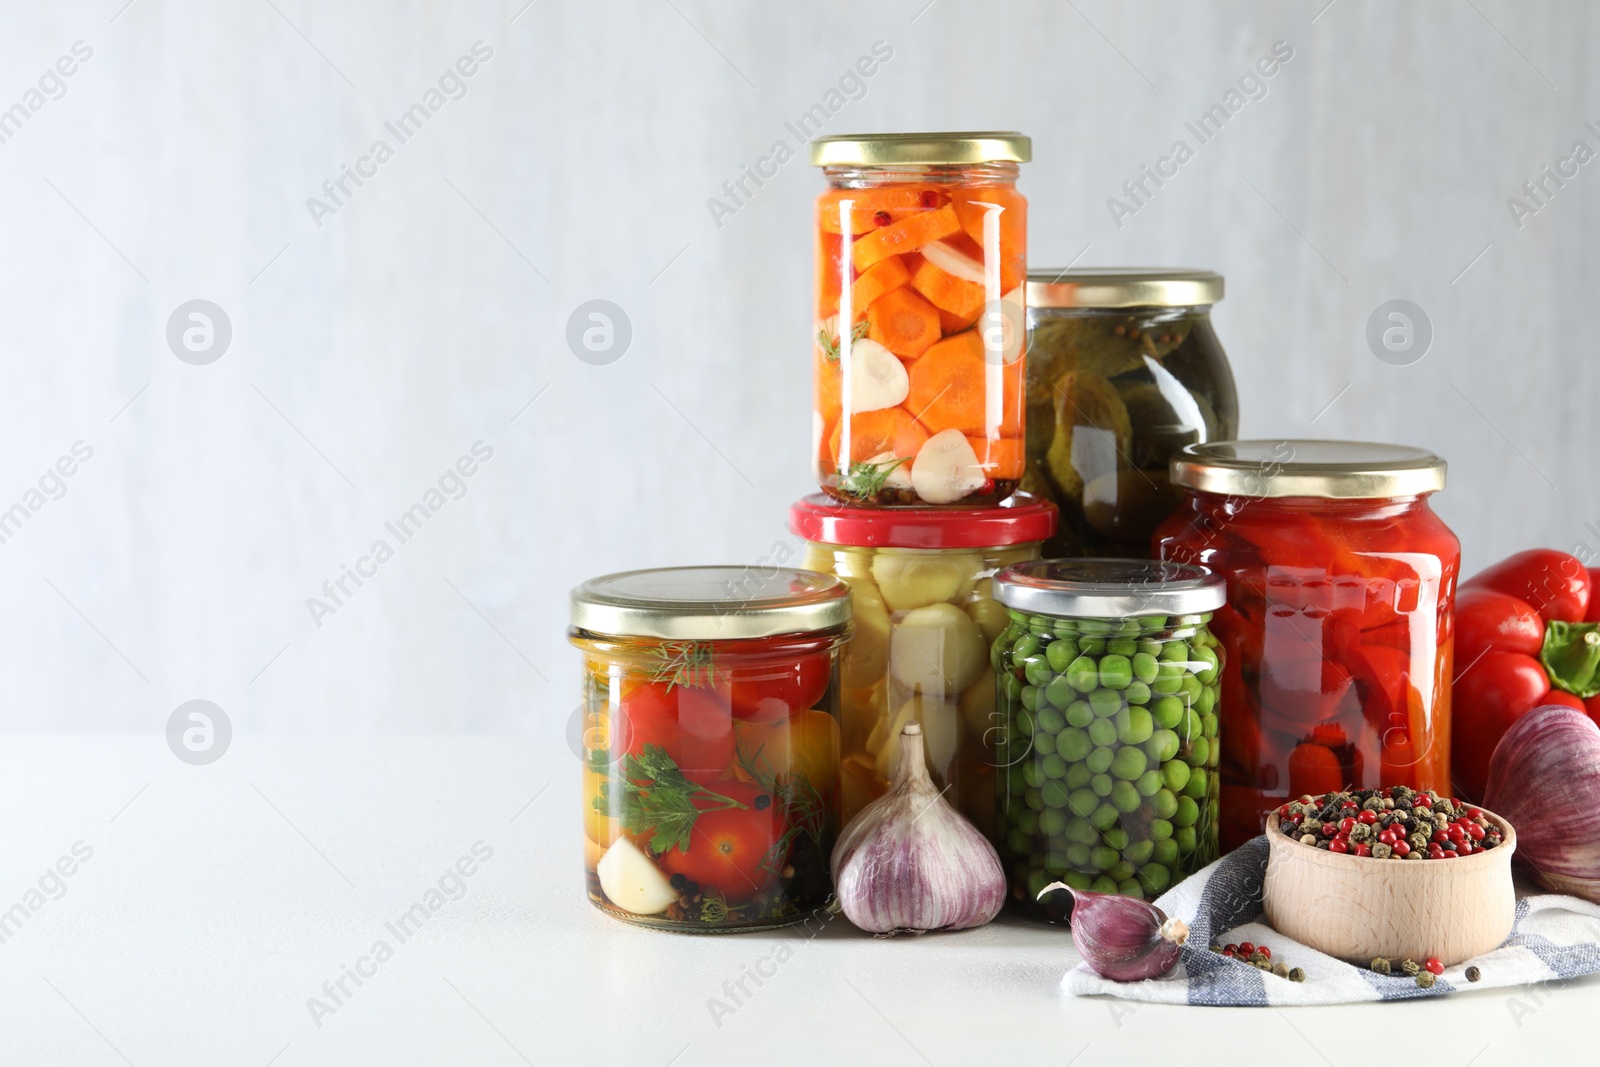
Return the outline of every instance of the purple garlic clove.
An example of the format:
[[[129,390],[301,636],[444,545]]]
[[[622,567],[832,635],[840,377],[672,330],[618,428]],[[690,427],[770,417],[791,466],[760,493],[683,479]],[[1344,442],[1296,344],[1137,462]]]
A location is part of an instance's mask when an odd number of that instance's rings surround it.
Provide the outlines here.
[[[1188,927],[1182,920],[1168,917],[1154,905],[1132,897],[1075,890],[1058,882],[1044,888],[1039,896],[1056,889],[1068,889],[1074,900],[1070,921],[1071,934],[1075,945],[1087,964],[1098,974],[1113,981],[1136,981],[1157,978],[1169,972],[1175,965],[1188,935]]]

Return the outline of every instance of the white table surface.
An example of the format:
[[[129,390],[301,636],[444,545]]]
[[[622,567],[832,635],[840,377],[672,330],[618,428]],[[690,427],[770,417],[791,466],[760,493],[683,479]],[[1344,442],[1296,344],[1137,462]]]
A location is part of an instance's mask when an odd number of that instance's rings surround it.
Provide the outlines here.
[[[565,750],[522,738],[238,738],[218,763],[194,768],[176,760],[160,736],[9,736],[0,747],[0,911],[12,907],[79,841],[93,852],[0,946],[0,1064],[52,1065],[553,1064],[683,1065],[898,1064],[1295,1063],[1424,1062],[1448,1067],[1562,1059],[1587,1046],[1600,995],[1595,979],[1543,990],[1465,992],[1442,1001],[1291,1010],[1178,1008],[1062,997],[1056,983],[1076,958],[1067,932],[1006,919],[967,933],[876,942],[837,919],[813,937],[800,930],[718,937],[675,936],[627,927],[596,912],[583,897],[577,763]],[[494,854],[404,943],[385,929],[481,840]],[[317,1025],[306,1002],[383,939],[394,952]],[[785,944],[793,953],[730,1015],[715,1020],[707,1002]]]

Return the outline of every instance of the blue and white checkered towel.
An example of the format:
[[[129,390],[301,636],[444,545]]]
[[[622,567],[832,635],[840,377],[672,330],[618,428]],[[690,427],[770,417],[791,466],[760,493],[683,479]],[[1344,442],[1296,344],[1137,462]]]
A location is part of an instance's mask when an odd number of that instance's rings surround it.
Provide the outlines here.
[[[1191,931],[1176,968],[1160,979],[1127,983],[1106,981],[1081,963],[1062,978],[1062,989],[1074,995],[1108,994],[1136,1001],[1238,1006],[1310,1005],[1444,996],[1468,986],[1464,964],[1447,969],[1431,989],[1420,988],[1412,977],[1384,976],[1325,955],[1285,937],[1262,922],[1262,888],[1269,843],[1260,836],[1172,888],[1155,902],[1166,914],[1186,920]],[[1512,933],[1500,947],[1469,962],[1482,970],[1474,989],[1551,982],[1600,972],[1600,906],[1573,897],[1539,893],[1519,898]],[[1246,942],[1269,944],[1276,959],[1305,970],[1306,980],[1299,984],[1209,951],[1210,944]]]

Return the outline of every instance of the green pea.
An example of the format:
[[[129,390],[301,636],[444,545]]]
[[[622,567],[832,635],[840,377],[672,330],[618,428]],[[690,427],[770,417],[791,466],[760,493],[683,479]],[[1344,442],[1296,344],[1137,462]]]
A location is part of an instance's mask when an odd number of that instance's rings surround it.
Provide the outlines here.
[[[1202,715],[1201,719],[1202,723],[1202,735],[1208,739],[1214,739],[1217,734],[1219,726],[1219,720],[1216,714],[1208,712]]]
[[[1151,737],[1144,746],[1146,753],[1153,762],[1163,763],[1174,758],[1180,750],[1180,744],[1177,734],[1171,730],[1158,730],[1153,732]]]
[[[1085,764],[1093,774],[1099,774],[1108,771],[1115,757],[1115,751],[1108,747],[1098,747],[1085,758]]]
[[[1053,632],[1053,620],[1045,616],[1031,616],[1028,621],[1028,627],[1031,634],[1042,635]]]
[[[1157,818],[1152,820],[1150,824],[1149,834],[1150,840],[1158,843],[1171,837],[1174,829],[1169,820]]]
[[[1099,839],[1099,833],[1088,820],[1086,813],[1070,818],[1063,835],[1070,842],[1086,844],[1095,844]],[[1089,812],[1099,803],[1091,794],[1089,798],[1091,805]]]
[[[1065,716],[1058,707],[1047,704],[1041,707],[1036,714],[1036,728],[1042,733],[1055,734],[1060,732],[1065,726]]]
[[[1019,820],[1021,815],[1031,813],[1036,817],[1037,813],[1045,807],[1041,790],[1036,787],[1028,790],[1024,795],[1024,801],[1029,811],[1019,813]]]
[[[1078,692],[1072,688],[1065,675],[1056,675],[1046,686],[1044,692],[1045,699],[1049,705],[1059,709],[1068,707],[1078,698]]]
[[[1104,637],[1083,637],[1078,640],[1079,652],[1084,655],[1098,656],[1106,651],[1107,641]]]
[[[1137,642],[1137,651],[1157,659],[1163,646],[1164,642],[1158,638],[1152,637],[1141,637]],[[1151,667],[1151,676],[1154,677],[1154,667]]]
[[[1181,675],[1175,673],[1170,675],[1158,676],[1150,685],[1153,693],[1160,695],[1170,695],[1178,693],[1181,689]]]
[[[1175,832],[1173,840],[1176,844],[1179,854],[1188,855],[1194,852],[1198,842],[1197,833],[1193,827],[1185,827],[1179,829]]]
[[[1116,714],[1123,706],[1123,701],[1117,691],[1108,689],[1098,689],[1088,695],[1088,702],[1094,715],[1101,718],[1105,718]]]
[[[1024,637],[1013,646],[1012,653],[1014,663],[1019,663],[1029,658],[1039,651],[1041,644],[1037,636],[1030,635]]]
[[[1174,794],[1182,792],[1190,780],[1192,771],[1190,765],[1181,760],[1171,759],[1163,763],[1161,770],[1164,781],[1165,787]]]
[[[1154,863],[1171,868],[1175,864],[1179,856],[1179,846],[1174,837],[1156,842],[1152,855]]]
[[[1063,880],[1070,888],[1082,891],[1091,891],[1095,881],[1091,875],[1079,870],[1069,871]],[[1085,849],[1085,859],[1075,864],[1081,867],[1087,864],[1087,849]]]
[[[1105,844],[1120,851],[1127,848],[1129,843],[1129,836],[1126,830],[1119,826],[1114,826],[1101,833],[1101,840]]]
[[[1168,623],[1168,617],[1164,615],[1140,615],[1137,620],[1142,630],[1146,632],[1158,632],[1169,628]]]
[[[1202,737],[1202,727],[1200,718],[1193,710],[1185,708],[1181,722],[1175,729],[1181,742],[1188,743]]]
[[[1080,633],[1088,635],[1102,636],[1112,633],[1115,627],[1110,621],[1098,619],[1078,619],[1077,624]]]
[[[1191,657],[1188,642],[1181,640],[1173,640],[1164,645],[1159,658],[1163,663],[1186,663]]]
[[[1034,900],[1042,892],[1049,879],[1047,872],[1040,870],[1034,870],[1029,873],[1027,882],[1028,890],[1028,900]]]
[[[1135,617],[1130,617],[1118,620],[1113,631],[1116,635],[1125,637],[1136,636],[1143,631],[1139,619]]]
[[[1055,675],[1051,669],[1045,656],[1037,654],[1025,660],[1023,664],[1026,679],[1031,686],[1045,687]]]
[[[1113,805],[1102,802],[1090,817],[1090,822],[1099,830],[1104,831],[1117,824],[1119,814]]]
[[[1062,878],[1072,866],[1071,861],[1064,851],[1051,850],[1046,856],[1045,867],[1046,871],[1056,878]]]
[[[1118,734],[1114,721],[1110,719],[1095,719],[1088,728],[1088,736],[1096,746],[1110,746],[1116,743]]]
[[[1048,807],[1039,814],[1038,821],[1039,831],[1049,837],[1056,837],[1063,832],[1068,821],[1068,816],[1058,808]]]
[[[1026,613],[1014,608],[1006,608],[1007,614],[1012,623],[1019,626],[1026,627],[1029,617]]]
[[[1037,763],[1031,761],[1024,764],[1022,772],[1026,785],[1030,788],[1036,789],[1042,786],[1046,778]]]
[[[1129,878],[1118,883],[1117,893],[1122,896],[1141,900],[1145,899],[1139,882],[1134,878]]]
[[[1102,657],[1098,665],[1100,685],[1106,688],[1118,690],[1126,689],[1133,678],[1129,659],[1124,655],[1113,652]]]
[[[1092,708],[1088,702],[1080,699],[1073,702],[1066,708],[1066,720],[1069,725],[1075,727],[1087,727],[1094,717]]]
[[[1183,791],[1184,796],[1197,800],[1205,798],[1207,794],[1208,777],[1206,770],[1197,767],[1192,770],[1190,779]]]
[[[1171,883],[1171,872],[1169,867],[1163,864],[1151,862],[1143,865],[1139,872],[1142,883],[1150,890],[1153,895],[1157,895],[1164,891]]]
[[[1172,729],[1176,727],[1182,722],[1185,709],[1181,701],[1174,696],[1164,696],[1153,700],[1149,707],[1156,726],[1163,729]]]
[[[1163,787],[1164,779],[1160,771],[1155,769],[1146,771],[1134,784],[1137,791],[1141,797],[1150,797]]]
[[[1087,786],[1093,773],[1084,762],[1076,762],[1069,766],[1063,781],[1069,791],[1079,789]]]
[[[1090,851],[1090,845],[1075,842],[1067,845],[1064,851],[1064,855],[1070,871],[1087,865]]]
[[[1170,820],[1177,810],[1178,800],[1176,793],[1164,788],[1156,793],[1153,799],[1153,810],[1157,819]]]
[[[1204,736],[1199,736],[1194,739],[1189,757],[1190,761],[1196,765],[1203,766],[1209,761],[1211,744]]]
[[[1142,798],[1133,784],[1127,781],[1118,781],[1113,784],[1108,800],[1123,814],[1128,814],[1138,809],[1142,802]]]
[[[1199,819],[1199,808],[1194,798],[1187,796],[1178,797],[1176,812],[1172,818],[1174,825],[1179,828],[1190,827]]]
[[[1073,727],[1067,727],[1056,736],[1056,751],[1059,756],[1070,763],[1075,763],[1084,759],[1094,748],[1090,734],[1085,730]]]
[[[1115,720],[1117,739],[1125,745],[1135,745],[1142,744],[1152,738],[1153,722],[1151,714],[1143,707],[1131,706],[1120,711]]]
[[[1019,766],[1012,766],[1007,772],[1007,785],[1009,793],[1016,796],[1021,796],[1028,787],[1024,776],[1023,769]]]
[[[1131,638],[1122,637],[1110,639],[1106,643],[1106,652],[1124,659],[1135,654],[1137,650],[1136,642]]]
[[[1042,688],[1032,685],[1027,685],[1022,688],[1021,701],[1023,708],[1030,712],[1035,711],[1044,701]]]
[[[1128,704],[1137,705],[1146,705],[1151,697],[1150,685],[1134,679],[1123,693],[1124,698]]]
[[[1118,863],[1106,872],[1107,876],[1118,881],[1120,890],[1120,884],[1132,878],[1136,872],[1132,864],[1125,859],[1119,859]]]
[[[1014,705],[1020,701],[1023,688],[1023,683],[1013,675],[1008,675],[1005,679],[1005,688],[1004,695],[1007,702]]]
[[[1100,773],[1093,776],[1090,782],[1090,789],[1100,798],[1108,797],[1114,788],[1114,781],[1108,774]]]
[[[1150,858],[1154,848],[1154,841],[1147,839],[1134,841],[1122,850],[1124,858],[1136,866],[1146,863]]]
[[[1133,781],[1140,777],[1147,769],[1148,761],[1144,752],[1140,749],[1132,747],[1125,747],[1118,750],[1112,764],[1111,774],[1118,778],[1128,781]]]
[[[1064,780],[1067,768],[1066,761],[1056,754],[1052,754],[1042,761],[1042,767],[1046,775],[1053,780]]]
[[[1193,659],[1201,665],[1197,670],[1198,680],[1208,685],[1216,681],[1219,674],[1219,659],[1216,653],[1208,647],[1200,646],[1192,650]]]
[[[1071,792],[1068,801],[1068,810],[1073,814],[1087,819],[1099,805],[1099,797],[1090,788],[1080,788]]]
[[[1009,852],[1014,855],[1026,855],[1031,849],[1032,843],[1031,836],[1014,827],[1008,834],[1006,840]]]
[[[1072,688],[1083,693],[1089,693],[1097,688],[1099,675],[1097,663],[1092,657],[1080,655],[1070,663],[1066,670],[1065,677]]]
[[[1210,714],[1214,711],[1218,697],[1218,686],[1212,685],[1203,687],[1201,693],[1192,706],[1198,712],[1204,716]]]
[[[1079,631],[1079,627],[1075,621],[1068,619],[1055,619],[1053,626],[1053,631],[1057,636],[1070,637],[1076,635]]]
[[[1041,731],[1033,740],[1034,749],[1035,753],[1041,756],[1049,756],[1054,755],[1056,747],[1054,734]]]
[[[1065,671],[1067,667],[1077,655],[1076,642],[1069,638],[1059,637],[1050,642],[1045,648],[1046,660],[1051,669],[1058,672]]]
[[[1069,795],[1069,789],[1063,782],[1051,780],[1040,787],[1040,793],[1048,809],[1061,809],[1066,805]]]

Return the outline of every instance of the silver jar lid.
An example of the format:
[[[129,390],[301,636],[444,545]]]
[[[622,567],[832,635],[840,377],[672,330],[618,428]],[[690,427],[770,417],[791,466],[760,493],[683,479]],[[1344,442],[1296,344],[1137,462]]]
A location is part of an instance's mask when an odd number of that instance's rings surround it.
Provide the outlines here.
[[[1445,485],[1447,463],[1434,453],[1415,447],[1371,442],[1292,440],[1223,441],[1189,445],[1170,461],[1170,479],[1176,485],[1213,494],[1261,498],[1306,497],[1336,499],[1375,499],[1410,496],[1440,491]]]
[[[1181,268],[1108,267],[1059,270],[1033,269],[1027,275],[1026,302],[1028,309],[1105,309],[1139,307],[1196,307],[1213,305],[1224,297],[1224,277],[1215,271]]]
[[[1226,602],[1225,579],[1205,567],[1178,563],[1129,559],[1083,558],[1027,561],[1007,568],[994,577],[993,596],[1004,606],[1021,611],[1059,617],[1094,618],[1123,618],[1154,615],[1193,615],[1214,611]]]
[[[571,591],[570,620],[573,627],[594,634],[622,637],[647,637],[671,640],[711,640],[753,638],[820,631],[847,624],[852,617],[848,586],[836,577],[811,571],[750,565],[679,567],[623,572],[591,579]]]

